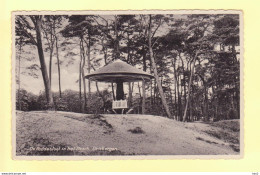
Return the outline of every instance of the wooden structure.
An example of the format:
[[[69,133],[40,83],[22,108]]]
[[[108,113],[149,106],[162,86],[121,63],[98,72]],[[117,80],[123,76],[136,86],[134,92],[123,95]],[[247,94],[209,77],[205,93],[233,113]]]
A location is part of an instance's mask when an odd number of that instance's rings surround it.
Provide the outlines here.
[[[113,100],[112,107],[114,109],[124,109],[128,108],[127,103],[127,102],[124,98],[124,94],[123,83],[125,82],[129,82],[144,81],[142,82],[150,81],[153,77],[152,75],[148,73],[134,67],[121,60],[117,60],[112,63],[105,66],[89,74],[84,77],[92,81],[117,83],[116,84],[116,98],[114,102]]]

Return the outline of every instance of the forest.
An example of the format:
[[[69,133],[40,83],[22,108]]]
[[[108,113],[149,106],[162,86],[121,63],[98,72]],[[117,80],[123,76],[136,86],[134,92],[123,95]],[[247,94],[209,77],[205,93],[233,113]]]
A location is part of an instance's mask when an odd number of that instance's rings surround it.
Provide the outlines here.
[[[111,107],[111,103],[115,96],[115,87],[113,83],[102,85],[97,82],[92,82],[85,79],[86,75],[118,59],[154,75],[154,79],[142,86],[142,82],[133,82],[124,84],[127,94],[128,105],[133,109],[133,113],[148,114],[164,116],[175,120],[191,122],[200,120],[207,121],[214,121],[240,118],[240,30],[239,15],[235,14],[136,14],[132,15],[15,15],[16,97],[16,109],[24,111],[49,110],[66,111],[82,113],[107,113]],[[78,85],[76,90],[66,88],[62,71],[72,66],[76,66],[77,77],[73,83]],[[23,81],[28,81],[32,79],[40,79],[43,83],[45,89],[38,94],[31,92],[21,85]],[[58,88],[58,92],[52,89],[55,83]],[[58,72],[58,77],[53,76],[54,69]],[[25,80],[20,79],[22,75],[28,78]]]

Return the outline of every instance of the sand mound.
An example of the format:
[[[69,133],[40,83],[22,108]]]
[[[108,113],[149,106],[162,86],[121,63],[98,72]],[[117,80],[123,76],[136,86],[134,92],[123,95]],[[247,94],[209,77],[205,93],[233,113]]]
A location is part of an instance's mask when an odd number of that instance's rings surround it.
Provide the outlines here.
[[[162,117],[149,115],[136,115],[132,114],[126,115],[90,115],[67,112],[53,112],[39,111],[37,112],[17,112],[16,117],[16,124],[17,128],[16,133],[17,147],[16,151],[17,155],[217,155],[238,154],[238,151],[231,147],[230,143],[220,138],[215,137],[205,132],[220,127],[209,124],[193,123],[183,123]]]

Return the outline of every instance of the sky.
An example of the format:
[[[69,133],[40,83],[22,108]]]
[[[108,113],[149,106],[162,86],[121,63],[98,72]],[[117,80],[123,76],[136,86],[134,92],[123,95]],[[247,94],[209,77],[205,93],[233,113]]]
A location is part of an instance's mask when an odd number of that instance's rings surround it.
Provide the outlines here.
[[[39,70],[34,71],[34,72],[38,77],[29,75],[30,71],[30,70],[26,68],[33,64],[41,65],[40,64],[39,59],[37,53],[36,54],[37,49],[32,46],[28,47],[29,46],[25,46],[24,50],[30,50],[30,53],[23,52],[21,59],[21,74],[20,78],[21,84],[21,88],[26,90],[35,94],[39,94],[40,91],[44,91],[44,86],[41,71]],[[61,65],[61,77],[62,91],[68,89],[77,91],[79,90],[77,81],[79,77],[78,64],[79,66],[79,58],[73,58],[75,59],[73,63],[65,59],[63,63]],[[52,91],[57,92],[59,88],[58,85],[58,75],[57,60],[56,56],[53,56],[52,73]],[[46,52],[44,53],[45,57],[46,66],[49,72],[49,56]],[[106,84],[104,83],[99,83],[99,87],[102,89],[106,88]],[[19,61],[16,61],[16,73],[18,74]],[[60,51],[60,57],[64,58],[65,52]],[[96,88],[95,84],[93,82],[92,84],[92,89],[95,90]]]
[[[40,64],[37,52],[37,48],[34,46],[23,46],[23,51],[21,55],[21,60],[20,64],[21,70],[20,79],[21,85],[21,89],[25,89],[25,90],[34,94],[38,94],[44,91],[44,85],[42,75],[40,69],[33,71],[34,76],[28,75],[32,72],[27,68],[34,64],[40,65]],[[60,57],[63,63],[60,65],[61,71],[61,85],[62,91],[66,90],[70,90],[79,91],[79,86],[78,82],[79,76],[79,55],[69,57],[65,57],[65,54],[67,54],[67,50],[63,51],[60,51]],[[52,67],[52,91],[57,93],[59,89],[58,82],[58,74],[57,59],[54,52],[52,59],[53,60]],[[109,89],[111,90],[110,84],[106,83],[98,82],[99,90]],[[17,51],[16,56],[17,57],[16,62],[16,77],[18,80],[19,55],[19,51]],[[49,72],[49,53],[45,52],[44,53],[47,70]],[[95,82],[91,82],[91,92],[96,92],[96,86]],[[72,51],[76,53],[80,50],[76,47],[70,51]],[[138,87],[137,83],[135,83],[135,89],[134,93],[137,93]],[[128,86],[125,82],[124,87],[126,93],[128,90]],[[103,57],[103,55],[98,55],[99,57]],[[87,70],[85,67],[85,73]],[[16,87],[18,89],[18,83]],[[93,70],[90,71],[93,72]],[[86,83],[87,86],[87,80]]]
[[[44,85],[40,69],[40,64],[39,60],[36,46],[29,46],[27,45],[23,47],[21,55],[21,72],[20,76],[21,88],[26,90],[34,94],[38,94],[42,91],[44,91]],[[62,91],[69,89],[72,90],[78,91],[79,89],[77,81],[79,77],[79,70],[78,70],[80,58],[79,57],[79,48],[78,44],[74,44],[69,46],[71,48],[60,48],[59,55],[61,62],[62,60],[61,69],[61,79]],[[57,60],[55,52],[52,59],[53,60],[52,67],[52,91],[57,92],[59,88],[58,85],[58,75]],[[19,51],[20,50],[16,49],[16,76],[18,75],[18,71],[19,61],[18,62],[19,55]],[[49,52],[44,52],[45,59],[47,70],[49,71]],[[164,34],[167,30],[165,26],[161,26],[157,31],[158,35]],[[98,83],[100,91],[105,89],[108,88],[108,83]],[[35,64],[39,66],[38,69],[32,72],[27,68],[32,65]],[[114,17],[110,15],[101,16],[107,20],[113,19]],[[96,91],[95,83],[91,83],[91,91]],[[78,55],[66,56],[66,55],[70,51],[75,53]],[[92,53],[91,57],[95,56],[96,57],[103,57],[103,55],[94,55]],[[64,21],[63,26],[68,24],[68,21]],[[77,43],[76,39],[70,41]],[[44,49],[46,49],[47,45],[43,45]],[[34,76],[30,76],[29,73],[33,73]],[[125,85],[125,89],[127,89],[127,85]],[[87,72],[87,70],[84,71]]]

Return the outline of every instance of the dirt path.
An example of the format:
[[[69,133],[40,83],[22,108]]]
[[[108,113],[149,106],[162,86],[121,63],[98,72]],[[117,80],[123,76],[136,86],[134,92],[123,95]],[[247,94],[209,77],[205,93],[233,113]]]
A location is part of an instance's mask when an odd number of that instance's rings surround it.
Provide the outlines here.
[[[108,115],[98,116],[88,115],[66,112],[42,112],[17,112],[17,118],[16,122],[17,128],[17,155],[49,154],[62,155],[66,154],[87,155],[117,154],[122,155],[215,155],[238,154],[225,142],[209,135],[205,133],[201,132],[200,125],[192,124],[199,127],[194,130],[194,126],[190,127],[182,123],[158,116],[144,115]],[[67,151],[55,150],[58,147],[66,147]],[[42,149],[52,149],[50,152]],[[33,149],[39,147],[38,151]],[[203,127],[212,127],[209,126],[203,125]]]

